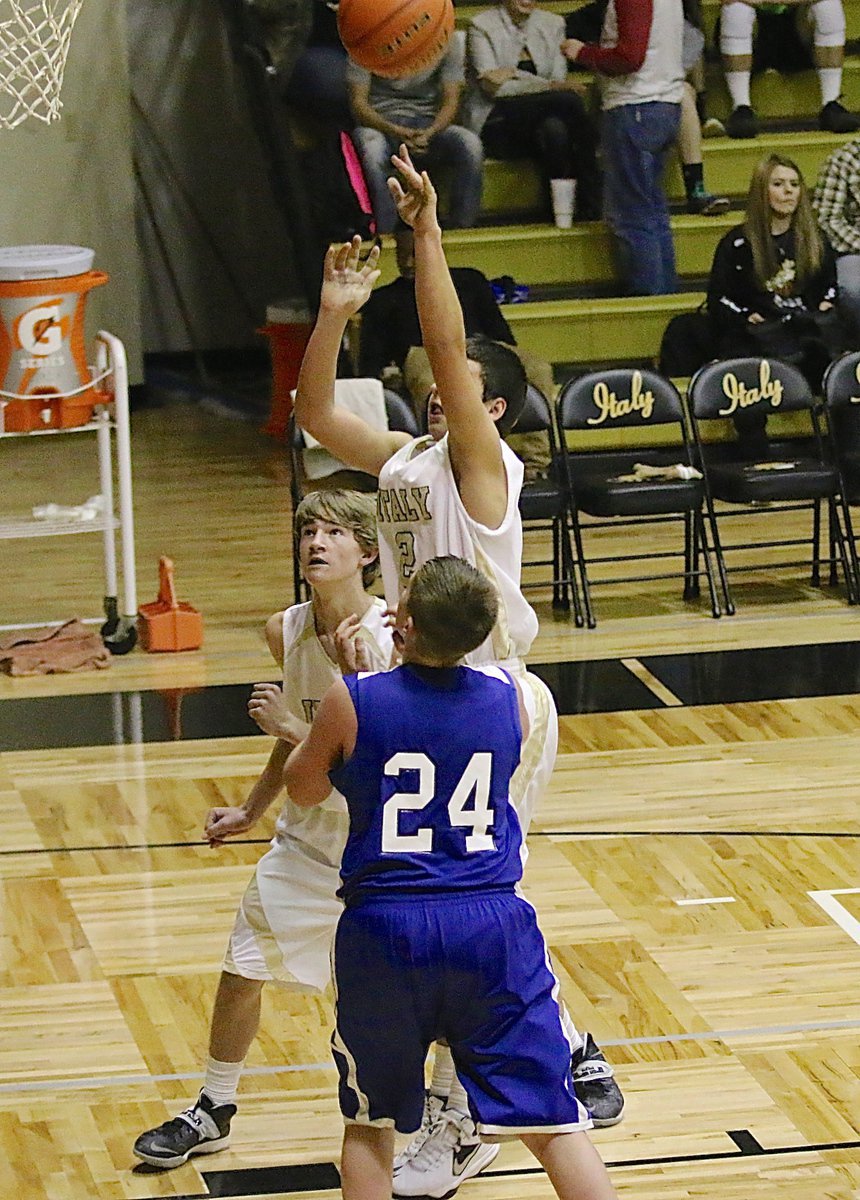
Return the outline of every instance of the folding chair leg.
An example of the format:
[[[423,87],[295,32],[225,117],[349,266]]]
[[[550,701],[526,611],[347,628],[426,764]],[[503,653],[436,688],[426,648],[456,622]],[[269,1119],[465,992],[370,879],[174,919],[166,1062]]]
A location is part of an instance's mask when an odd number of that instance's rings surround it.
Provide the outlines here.
[[[857,552],[856,542],[850,510],[850,506],[845,495],[841,493],[840,499],[843,521],[843,538],[845,542],[853,578],[855,602],[860,602],[860,562]]]
[[[302,602],[303,598],[302,592],[303,588],[303,584],[298,556],[294,551],[293,558],[293,574],[294,596],[294,603],[298,604]]]
[[[812,546],[813,550],[811,581],[813,586],[820,587],[820,548],[821,524],[820,499],[815,499],[813,506],[813,523]],[[831,542],[831,557],[833,547]],[[830,532],[832,538],[832,526]]]
[[[557,519],[552,522],[552,537],[553,547],[552,552],[553,592],[552,605],[554,609],[569,609],[570,605],[567,577],[565,571],[565,558],[561,533]]]
[[[561,519],[559,532],[562,568],[562,572],[568,596],[572,598],[575,626],[580,629],[584,624],[584,619],[581,601],[576,579],[573,549],[571,543],[566,518]]]
[[[571,574],[576,588],[576,567],[578,566],[582,588],[582,599],[586,624],[589,629],[595,628],[596,622],[591,601],[590,590],[585,563],[581,531],[575,506],[570,508],[570,517],[574,540],[576,560]]]
[[[700,544],[703,559],[711,604],[712,617],[720,619],[722,612],[718,598],[715,578],[707,540],[707,533],[703,515],[700,511],[694,514],[694,535],[697,552]]]
[[[684,565],[684,587],[683,596],[684,600],[698,599],[700,595],[699,568],[699,545],[695,525],[695,514],[688,510],[684,515],[685,560]]]
[[[711,534],[711,544],[716,558],[721,587],[724,599],[724,612],[729,616],[734,615],[736,611],[728,581],[728,577],[715,514],[711,498],[708,494],[706,498],[708,522]]]
[[[853,546],[853,539],[846,545],[848,539],[839,516],[839,510],[834,499],[829,499],[829,525],[839,553],[839,559],[845,580],[848,604],[856,604],[860,599],[860,582],[856,573],[849,546]],[[831,553],[832,558],[831,573],[831,583],[834,587],[838,581],[836,573],[835,548]]]

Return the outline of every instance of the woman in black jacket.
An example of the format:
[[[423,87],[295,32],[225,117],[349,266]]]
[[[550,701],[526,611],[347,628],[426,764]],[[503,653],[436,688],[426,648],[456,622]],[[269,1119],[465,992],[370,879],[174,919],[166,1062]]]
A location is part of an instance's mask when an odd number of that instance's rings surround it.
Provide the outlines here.
[[[827,328],[836,321],[835,305],[837,298],[835,255],[816,223],[807,188],[794,161],[773,154],[758,164],[751,180],[744,223],[727,232],[718,245],[709,277],[707,305],[716,333],[719,356],[763,355],[795,362],[813,387],[817,391],[828,362],[838,351],[838,330]],[[737,415],[736,424],[743,458],[766,457],[765,415],[752,411]]]

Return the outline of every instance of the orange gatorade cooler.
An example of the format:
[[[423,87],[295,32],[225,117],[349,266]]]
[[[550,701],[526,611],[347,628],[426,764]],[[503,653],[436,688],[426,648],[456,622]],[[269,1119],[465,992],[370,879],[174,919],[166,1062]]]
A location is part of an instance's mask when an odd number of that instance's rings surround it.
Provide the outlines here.
[[[95,403],[99,402],[86,359],[84,320],[86,297],[90,290],[109,281],[106,273],[92,269],[94,251],[81,246],[31,245],[0,249],[0,432],[26,432],[34,429],[67,428],[88,423]]]

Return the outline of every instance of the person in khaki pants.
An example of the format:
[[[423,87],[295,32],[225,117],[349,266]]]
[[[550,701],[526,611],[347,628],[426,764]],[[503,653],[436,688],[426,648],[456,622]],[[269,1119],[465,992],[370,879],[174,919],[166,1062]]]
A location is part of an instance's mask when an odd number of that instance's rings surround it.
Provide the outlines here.
[[[360,375],[382,378],[385,383],[408,393],[419,421],[423,423],[427,398],[433,383],[433,375],[422,340],[415,298],[413,230],[407,227],[394,231],[399,278],[375,290],[362,313],[359,338],[358,369]],[[489,282],[479,269],[462,267],[452,269],[451,274],[463,311],[468,335],[481,334],[512,346],[523,364],[528,380],[552,402],[556,391],[551,364],[516,344],[515,338],[497,303]],[[527,480],[544,473],[550,461],[547,437],[540,433],[519,434],[514,433],[505,438],[525,464]]]

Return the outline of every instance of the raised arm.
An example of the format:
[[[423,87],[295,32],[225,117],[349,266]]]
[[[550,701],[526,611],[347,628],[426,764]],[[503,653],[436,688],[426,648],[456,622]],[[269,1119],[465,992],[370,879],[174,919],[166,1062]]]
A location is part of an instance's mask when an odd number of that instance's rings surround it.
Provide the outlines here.
[[[357,235],[350,243],[331,247],[326,255],[319,313],[302,362],[295,400],[295,418],[300,427],[315,438],[332,454],[350,467],[374,475],[394,452],[410,440],[407,434],[375,430],[358,416],[334,405],[334,390],[339,352],[348,321],[365,303],[379,274],[377,266],[379,248],[374,247],[365,261],[361,262],[361,240]]]
[[[357,717],[348,691],[341,679],[331,685],[322,700],[307,737],[291,752],[283,773],[283,780],[292,801],[301,807],[312,807],[319,804],[329,796],[332,787],[328,774],[331,769],[350,756],[354,747],[357,734]]]
[[[459,493],[467,512],[475,520],[491,528],[497,528],[503,520],[507,504],[507,482],[500,437],[485,400],[481,371],[467,359],[464,318],[444,253],[436,208],[436,192],[426,172],[417,172],[404,145],[392,160],[403,180],[389,179],[389,186],[401,219],[413,227],[415,235],[415,276],[416,300],[424,345],[447,422],[450,457]]]

